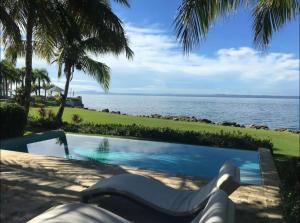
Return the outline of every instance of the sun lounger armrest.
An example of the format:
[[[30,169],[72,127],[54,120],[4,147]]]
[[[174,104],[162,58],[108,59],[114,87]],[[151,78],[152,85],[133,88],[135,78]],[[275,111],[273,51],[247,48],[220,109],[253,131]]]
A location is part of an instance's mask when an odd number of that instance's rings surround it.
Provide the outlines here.
[[[224,191],[229,195],[235,191],[240,185],[240,169],[230,162],[225,162],[221,168],[220,169],[216,184],[217,188],[218,188]]]

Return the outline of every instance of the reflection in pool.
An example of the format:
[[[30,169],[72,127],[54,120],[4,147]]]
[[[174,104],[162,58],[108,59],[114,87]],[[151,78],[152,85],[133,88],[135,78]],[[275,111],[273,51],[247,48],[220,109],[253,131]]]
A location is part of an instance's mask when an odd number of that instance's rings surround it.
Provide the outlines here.
[[[210,178],[216,176],[221,165],[227,160],[231,160],[241,168],[241,179],[243,183],[260,184],[261,179],[258,153],[253,151],[212,147],[182,144],[169,143],[139,140],[126,139],[84,135],[66,134],[66,137],[62,137],[33,143],[28,143],[26,152],[60,157],[64,157],[70,159],[86,160],[106,163],[109,164],[123,165],[164,172],[172,174],[180,174]]]

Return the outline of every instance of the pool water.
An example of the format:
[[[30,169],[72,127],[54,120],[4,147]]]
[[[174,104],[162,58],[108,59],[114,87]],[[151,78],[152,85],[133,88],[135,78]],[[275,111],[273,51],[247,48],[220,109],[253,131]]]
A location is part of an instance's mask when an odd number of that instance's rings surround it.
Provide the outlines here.
[[[245,183],[256,184],[260,184],[261,182],[259,159],[258,153],[255,151],[221,148],[193,145],[169,143],[139,140],[80,135],[70,134],[66,134],[66,143],[58,139],[53,139],[27,144],[28,153],[32,153],[62,157],[69,159],[84,160],[100,162],[110,164],[122,165],[164,172],[172,174],[181,174],[193,176],[198,176],[206,178],[211,178],[217,175],[220,167],[225,161],[230,160],[241,168],[241,181]]]

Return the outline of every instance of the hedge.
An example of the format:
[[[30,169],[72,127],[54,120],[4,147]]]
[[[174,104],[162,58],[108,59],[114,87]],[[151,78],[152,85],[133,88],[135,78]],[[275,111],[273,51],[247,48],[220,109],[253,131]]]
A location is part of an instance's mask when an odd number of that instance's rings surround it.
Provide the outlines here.
[[[24,108],[17,104],[5,103],[0,105],[0,139],[2,139],[21,136],[24,134],[24,130],[26,125],[26,116]]]
[[[118,136],[133,137],[152,140],[173,142],[199,145],[220,147],[253,150],[257,150],[258,147],[264,147],[272,150],[273,144],[268,139],[257,139],[239,132],[225,133],[222,131],[218,133],[214,133],[190,131],[185,131],[175,130],[168,128],[152,128],[139,125],[101,124],[84,123],[82,124],[73,124],[64,122],[60,127],[67,132],[90,134],[97,134]],[[37,121],[35,120],[31,120],[30,125],[31,127],[48,129],[54,129],[58,127],[53,121],[41,120]]]

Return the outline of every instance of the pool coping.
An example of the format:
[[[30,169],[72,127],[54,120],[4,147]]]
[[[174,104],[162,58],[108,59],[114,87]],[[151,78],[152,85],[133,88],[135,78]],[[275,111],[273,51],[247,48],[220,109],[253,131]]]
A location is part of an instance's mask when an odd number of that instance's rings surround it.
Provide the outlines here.
[[[261,169],[262,187],[263,188],[262,193],[265,198],[265,208],[267,211],[266,213],[267,217],[271,219],[274,218],[279,219],[283,221],[282,214],[281,204],[280,191],[280,186],[281,184],[279,176],[273,159],[271,150],[266,148],[258,148],[260,167]],[[272,212],[268,211],[268,210],[272,210]]]

